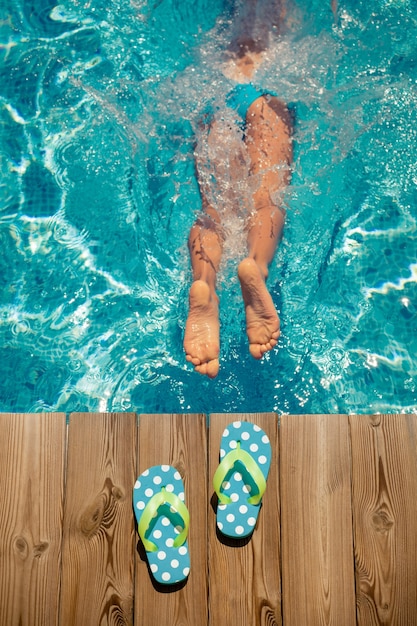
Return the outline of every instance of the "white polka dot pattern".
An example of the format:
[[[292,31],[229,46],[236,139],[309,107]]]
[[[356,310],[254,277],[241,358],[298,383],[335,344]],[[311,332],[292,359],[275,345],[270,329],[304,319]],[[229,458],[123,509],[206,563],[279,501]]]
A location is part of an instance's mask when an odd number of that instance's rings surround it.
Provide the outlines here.
[[[217,526],[223,534],[230,537],[241,538],[250,535],[254,529],[257,521],[260,505],[255,505],[248,502],[251,495],[256,495],[259,491],[253,478],[241,461],[237,461],[232,469],[225,477],[221,486],[221,493],[232,499],[230,504],[219,504],[217,508]],[[226,455],[237,448],[239,443],[241,449],[249,453],[255,461],[266,479],[269,472],[271,461],[271,447],[269,439],[262,429],[258,426],[249,422],[236,421],[227,426],[223,433],[220,446],[220,459],[223,460]]]
[[[187,541],[181,546],[177,548],[173,545],[176,537],[183,531],[184,522],[181,516],[171,504],[161,504],[145,535],[146,538],[157,546],[157,551],[146,551],[151,573],[157,582],[164,584],[173,584],[183,581],[188,576],[190,569],[190,562]],[[185,503],[184,488],[181,476],[176,469],[168,465],[160,465],[149,468],[138,477],[133,490],[133,501],[136,518],[138,523],[145,508],[152,497],[164,488],[167,492],[175,494]]]

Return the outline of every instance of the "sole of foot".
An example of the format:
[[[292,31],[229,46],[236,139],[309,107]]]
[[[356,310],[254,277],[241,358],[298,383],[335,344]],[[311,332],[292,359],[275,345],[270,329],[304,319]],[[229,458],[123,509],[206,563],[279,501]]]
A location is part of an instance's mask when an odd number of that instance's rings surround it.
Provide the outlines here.
[[[255,359],[259,359],[276,345],[279,337],[279,331],[280,327],[279,318],[261,271],[255,260],[251,258],[246,258],[239,264],[238,271],[238,276],[240,281],[242,294],[245,306],[246,320],[246,327],[249,344],[249,350],[251,354]]]
[[[211,378],[217,376],[219,369],[219,321],[217,296],[212,294],[208,284],[201,280],[195,280],[191,287],[189,294],[189,312],[186,325],[184,340],[184,349],[186,353],[186,360],[194,365],[196,371]]]

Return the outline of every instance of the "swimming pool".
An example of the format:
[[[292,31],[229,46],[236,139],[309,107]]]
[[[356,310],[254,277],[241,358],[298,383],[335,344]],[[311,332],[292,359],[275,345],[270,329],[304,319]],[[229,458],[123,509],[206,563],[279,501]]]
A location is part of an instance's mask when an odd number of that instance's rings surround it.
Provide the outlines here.
[[[269,284],[281,317],[282,335],[277,349],[257,363],[247,353],[243,312],[233,268],[226,263],[220,280],[222,351],[220,375],[213,382],[198,375],[184,362],[182,343],[190,278],[186,237],[200,204],[192,157],[197,119],[207,100],[225,89],[219,69],[220,53],[230,35],[231,3],[226,0],[130,0],[72,0],[56,5],[50,0],[6,0],[0,11],[1,37],[0,161],[1,165],[0,265],[3,287],[0,297],[0,411],[108,411],[171,412],[276,411],[280,413],[409,412],[417,411],[417,258],[416,254],[417,176],[417,11],[410,0],[350,0],[339,3],[335,17],[327,4],[316,0],[296,0],[288,8],[285,30],[271,47],[257,80],[289,102],[296,115],[294,173],[288,199],[288,217],[284,238],[270,272]]]

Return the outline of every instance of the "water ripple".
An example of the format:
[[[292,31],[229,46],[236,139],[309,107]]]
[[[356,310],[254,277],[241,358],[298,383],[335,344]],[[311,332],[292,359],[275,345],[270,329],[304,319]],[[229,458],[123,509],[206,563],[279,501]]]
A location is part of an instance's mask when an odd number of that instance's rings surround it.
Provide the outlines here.
[[[4,287],[0,295],[0,396],[3,408],[18,410],[238,410],[268,408],[282,412],[327,412],[411,409],[417,406],[415,260],[416,105],[414,47],[417,24],[410,3],[348,2],[334,18],[326,5],[310,12],[305,1],[288,7],[288,26],[266,53],[266,62],[257,75],[258,82],[290,102],[295,119],[295,161],[284,240],[268,280],[280,311],[283,331],[278,348],[257,364],[248,355],[239,285],[227,266],[221,277],[222,370],[215,382],[196,376],[184,360],[182,345],[190,277],[186,244],[188,230],[201,205],[194,169],[194,132],[202,109],[213,96],[220,102],[230,85],[218,69],[225,66],[221,51],[232,31],[231,14],[220,15],[224,2],[82,3],[55,6],[52,0],[15,3],[10,4],[1,54],[0,152],[3,184],[0,235],[4,254],[0,261]],[[229,251],[233,261],[245,248],[237,245]],[[391,34],[380,46],[382,32]]]

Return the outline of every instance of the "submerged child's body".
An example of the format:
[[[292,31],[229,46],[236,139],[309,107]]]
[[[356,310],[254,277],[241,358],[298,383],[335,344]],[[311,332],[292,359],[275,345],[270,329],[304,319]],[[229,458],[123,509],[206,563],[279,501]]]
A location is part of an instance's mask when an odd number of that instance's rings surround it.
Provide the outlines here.
[[[247,250],[237,268],[246,315],[246,328],[250,353],[257,360],[276,345],[279,337],[279,318],[266,284],[268,269],[282,234],[285,218],[282,196],[289,182],[292,157],[292,131],[290,114],[284,103],[275,96],[255,89],[249,81],[261,59],[261,55],[251,41],[244,41],[228,74],[237,82],[238,100],[236,107],[243,119],[242,144],[245,150],[246,160],[241,158],[233,143],[227,160],[221,155],[223,169],[227,168],[231,210],[236,202],[249,203],[247,230]],[[192,226],[189,238],[189,246],[193,276],[193,280],[189,294],[189,312],[185,330],[184,345],[187,361],[193,364],[196,371],[213,379],[218,374],[220,345],[219,300],[216,291],[216,280],[222,255],[224,207],[215,208],[207,181],[201,174],[202,166],[196,161],[204,214]],[[214,119],[208,126],[207,142],[216,148],[222,130]],[[247,169],[246,194],[236,194],[237,182],[241,176],[242,160]]]

